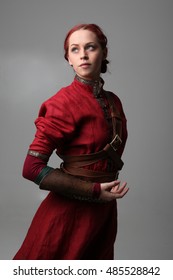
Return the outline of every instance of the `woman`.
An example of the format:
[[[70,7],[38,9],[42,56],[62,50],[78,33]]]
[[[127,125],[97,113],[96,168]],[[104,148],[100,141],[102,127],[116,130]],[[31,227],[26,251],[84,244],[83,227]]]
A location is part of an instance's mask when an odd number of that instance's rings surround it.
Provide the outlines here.
[[[126,120],[119,97],[103,89],[104,81],[99,75],[107,71],[107,39],[100,27],[94,24],[81,24],[72,28],[67,35],[64,42],[65,58],[73,68],[76,74],[73,82],[43,103],[40,109],[38,117],[35,122],[37,130],[35,137],[29,148],[25,161],[23,171],[23,176],[39,185],[40,189],[51,191],[42,203],[36,213],[23,244],[13,259],[43,259],[80,260],[84,259],[89,260],[113,259],[114,244],[117,231],[117,210],[116,199],[121,198],[127,193],[126,183],[121,183],[117,180],[118,172],[122,167],[123,163],[121,157],[127,137]],[[47,164],[54,149],[62,161],[60,168],[54,169]]]

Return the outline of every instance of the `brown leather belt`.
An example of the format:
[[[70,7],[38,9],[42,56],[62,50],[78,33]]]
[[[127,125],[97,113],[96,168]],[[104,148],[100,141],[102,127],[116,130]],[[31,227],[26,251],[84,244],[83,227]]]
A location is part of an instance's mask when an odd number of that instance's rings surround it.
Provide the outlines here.
[[[98,182],[107,182],[115,180],[118,178],[118,172],[107,172],[95,171],[83,168],[77,168],[70,165],[66,163],[62,163],[61,166],[61,168],[65,173],[70,174],[74,176],[80,177],[82,179],[87,181]]]
[[[123,162],[120,157],[117,153],[116,150],[119,144],[120,139],[117,134],[114,139],[111,143],[106,145],[103,150],[100,151],[95,153],[81,155],[75,156],[71,156],[59,155],[63,160],[64,161],[61,165],[61,169],[66,173],[83,178],[83,179],[95,182],[105,182],[114,180],[118,178],[118,174],[120,169],[121,171],[123,164]],[[116,166],[116,171],[112,172],[104,171],[96,171],[84,168],[84,167],[95,163],[99,160],[103,160],[108,158],[108,156],[112,158]]]

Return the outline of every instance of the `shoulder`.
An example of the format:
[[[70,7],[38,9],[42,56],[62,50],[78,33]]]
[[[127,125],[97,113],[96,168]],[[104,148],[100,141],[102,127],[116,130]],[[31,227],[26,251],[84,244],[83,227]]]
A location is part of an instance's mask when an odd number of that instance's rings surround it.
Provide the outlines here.
[[[41,104],[41,108],[46,107],[46,108],[51,107],[56,107],[62,105],[60,106],[64,105],[62,104],[67,105],[68,102],[69,104],[69,98],[71,94],[71,85],[64,87],[59,90],[53,95],[46,100]]]
[[[40,107],[38,115],[41,116],[45,116],[51,114],[55,115],[63,112],[64,111],[69,112],[70,110],[70,103],[69,96],[71,95],[70,91],[71,86],[67,86],[62,88],[53,95],[43,102]],[[68,107],[68,110],[64,110],[65,108],[67,109]]]
[[[64,87],[59,90],[53,95],[49,98],[42,103],[48,104],[56,101],[66,100],[68,99],[71,86],[68,86]]]

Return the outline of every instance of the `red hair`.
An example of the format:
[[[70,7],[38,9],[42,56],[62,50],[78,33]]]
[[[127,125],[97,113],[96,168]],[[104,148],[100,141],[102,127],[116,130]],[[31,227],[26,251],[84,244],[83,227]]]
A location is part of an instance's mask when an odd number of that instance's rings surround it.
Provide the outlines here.
[[[68,55],[69,43],[69,39],[72,33],[73,33],[78,30],[82,29],[84,30],[88,30],[96,34],[98,40],[103,50],[107,48],[107,38],[100,27],[98,25],[94,24],[77,24],[79,25],[75,25],[71,30],[70,29],[66,36],[64,42],[64,52],[65,50],[64,56],[67,61],[68,59]],[[109,61],[105,59],[102,63],[101,70],[102,73],[105,73],[107,70],[107,65],[109,62]]]

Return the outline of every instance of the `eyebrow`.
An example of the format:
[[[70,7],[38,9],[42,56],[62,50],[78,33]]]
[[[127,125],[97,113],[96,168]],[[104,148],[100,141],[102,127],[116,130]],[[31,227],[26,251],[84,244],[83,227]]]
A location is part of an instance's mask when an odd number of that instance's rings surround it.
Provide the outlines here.
[[[95,44],[95,42],[89,42],[84,45],[92,44]],[[76,44],[74,43],[69,46],[74,46],[72,45],[77,46],[80,44]]]

